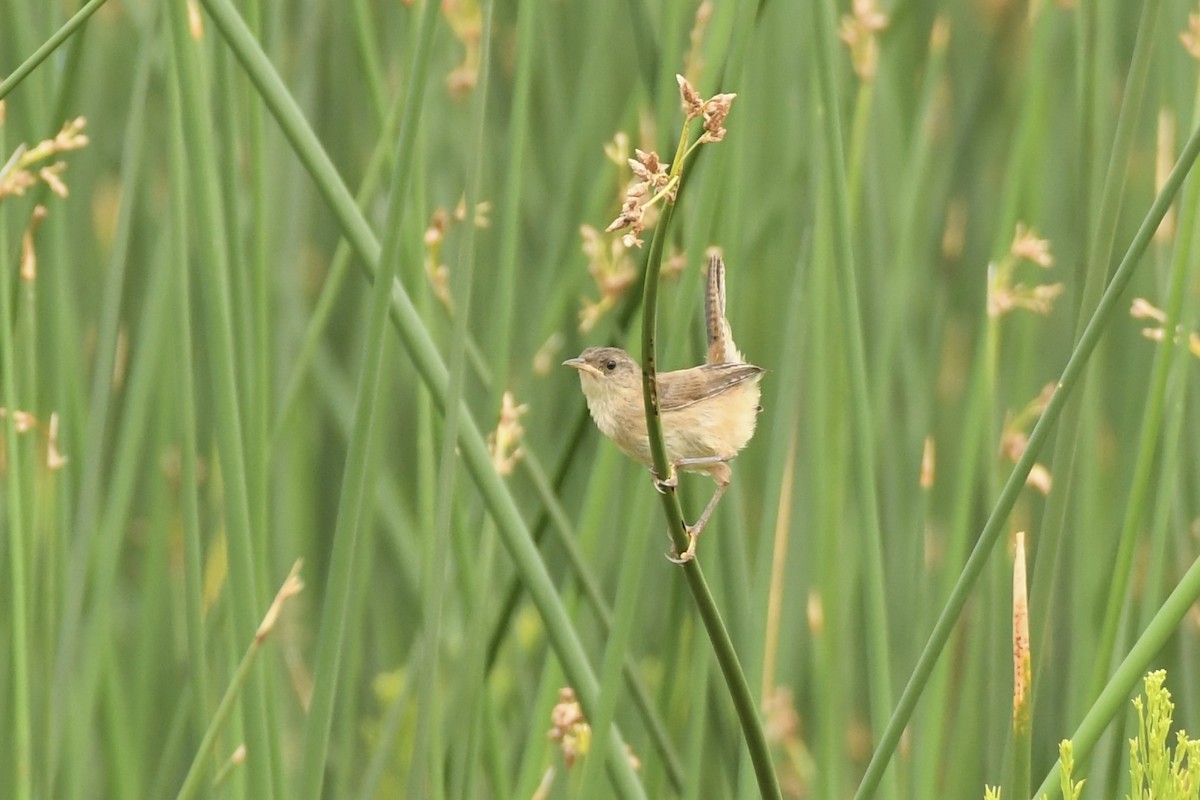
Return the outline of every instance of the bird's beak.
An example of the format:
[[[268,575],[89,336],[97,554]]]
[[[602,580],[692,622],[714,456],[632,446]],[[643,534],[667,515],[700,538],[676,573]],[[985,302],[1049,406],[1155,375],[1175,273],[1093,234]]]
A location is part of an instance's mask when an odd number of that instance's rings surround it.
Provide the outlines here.
[[[590,373],[598,378],[602,376],[602,372],[579,357],[574,357],[561,362],[563,366],[567,366],[578,370],[583,373]]]

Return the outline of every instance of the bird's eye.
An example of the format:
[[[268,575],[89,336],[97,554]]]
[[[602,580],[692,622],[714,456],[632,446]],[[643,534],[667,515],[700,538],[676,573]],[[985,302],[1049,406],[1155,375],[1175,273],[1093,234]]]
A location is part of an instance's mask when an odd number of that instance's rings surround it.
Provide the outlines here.
[[[606,364],[607,370],[611,372],[616,369],[617,363],[615,360],[609,360]]]

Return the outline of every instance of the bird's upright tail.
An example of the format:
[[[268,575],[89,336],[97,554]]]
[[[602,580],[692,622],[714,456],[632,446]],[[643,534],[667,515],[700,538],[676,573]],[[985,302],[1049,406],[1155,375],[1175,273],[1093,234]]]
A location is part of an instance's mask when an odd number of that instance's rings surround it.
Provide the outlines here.
[[[726,304],[725,271],[723,261],[719,255],[712,254],[708,265],[705,309],[708,345],[707,356],[707,364],[740,363],[744,360],[734,342],[730,326],[725,314]]]

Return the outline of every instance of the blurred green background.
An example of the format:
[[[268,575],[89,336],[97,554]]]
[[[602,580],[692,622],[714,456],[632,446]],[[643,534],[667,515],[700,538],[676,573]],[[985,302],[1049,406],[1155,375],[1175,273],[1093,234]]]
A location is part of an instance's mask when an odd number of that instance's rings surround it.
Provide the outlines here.
[[[1181,1],[788,3],[443,1],[421,29],[422,6],[398,2],[111,2],[66,3],[6,3],[0,10],[0,77],[0,124],[0,360],[6,435],[1,453],[0,796],[19,798],[166,797],[187,786],[217,797],[759,797],[743,734],[681,570],[662,558],[670,544],[650,479],[590,425],[575,373],[557,364],[594,343],[640,351],[642,250],[601,232],[619,211],[634,146],[671,158],[683,123],[675,75],[683,72],[703,96],[736,92],[724,142],[703,145],[689,164],[666,245],[658,324],[660,369],[685,368],[703,359],[702,276],[708,247],[720,247],[728,269],[730,322],[746,358],[766,368],[758,435],[734,463],[734,482],[699,544],[700,560],[761,714],[784,797],[852,796],[1053,386],[1197,121],[1199,8]],[[882,798],[981,798],[986,783],[1029,795],[1013,756],[1030,749],[1035,789],[1089,711],[1096,719],[1078,755],[1087,799],[1125,796],[1133,682],[1149,668],[1166,668],[1179,726],[1200,729],[1199,579],[1186,574],[1200,542],[1200,432],[1196,182],[1189,179],[1102,326],[1103,335],[1010,511],[1002,501],[963,606],[908,719],[877,790]],[[1012,577],[1015,532],[1028,538],[1033,685],[1032,739],[1013,738]],[[573,685],[597,729],[571,766],[548,732],[560,687]],[[257,648],[258,624],[297,558],[304,585]],[[499,456],[521,453],[501,477],[482,450],[508,392],[513,394]],[[712,489],[705,476],[684,476],[679,492],[692,519]],[[396,270],[388,322],[372,276]],[[641,766],[631,773],[604,721],[613,719]],[[1116,703],[1096,702],[1112,676]],[[1156,309],[1131,318],[1135,296]]]

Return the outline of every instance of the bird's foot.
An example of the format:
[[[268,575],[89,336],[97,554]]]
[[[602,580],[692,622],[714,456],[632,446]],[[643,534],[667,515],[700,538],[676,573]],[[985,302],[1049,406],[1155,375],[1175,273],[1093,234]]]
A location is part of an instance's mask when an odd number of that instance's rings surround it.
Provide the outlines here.
[[[651,472],[655,489],[662,495],[668,490],[674,490],[678,485],[678,474],[674,465],[670,464],[668,470],[668,475],[664,478],[659,475],[651,466]]]
[[[673,548],[671,552],[666,554],[666,558],[673,563],[680,565],[684,565],[691,561],[695,558],[695,553],[698,537],[700,531],[691,526],[685,525],[685,529],[689,537],[689,544],[685,551],[681,554],[677,553]]]

